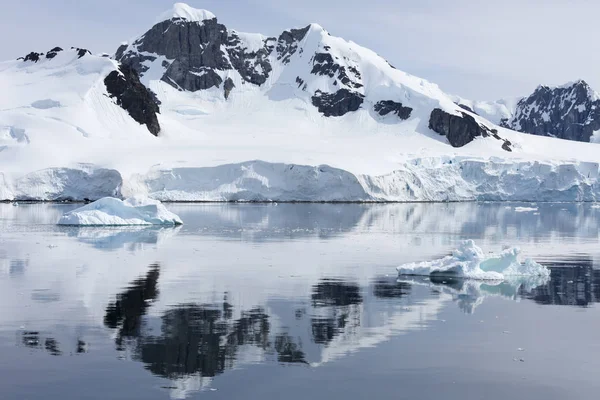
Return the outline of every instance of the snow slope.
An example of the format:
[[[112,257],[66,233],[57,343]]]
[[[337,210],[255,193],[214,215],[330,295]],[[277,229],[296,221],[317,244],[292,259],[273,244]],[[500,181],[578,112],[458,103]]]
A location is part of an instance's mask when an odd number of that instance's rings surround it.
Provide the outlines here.
[[[273,49],[265,57],[272,69],[261,85],[247,81],[246,69],[213,70],[224,81],[230,78],[235,86],[225,99],[222,85],[196,91],[180,90],[161,78],[173,60],[158,54],[145,54],[156,59],[143,61],[146,69],[140,78],[160,99],[160,136],[153,137],[110,98],[102,80],[119,66],[115,60],[91,54],[78,59],[76,51],[64,51],[47,61],[8,61],[0,64],[0,118],[0,200],[32,199],[36,200],[97,199],[108,196],[125,197],[141,194],[164,201],[188,200],[201,201],[263,200],[282,201],[403,201],[492,200],[595,201],[600,198],[599,161],[595,145],[532,136],[493,126],[495,110],[471,116],[479,123],[498,130],[498,135],[512,143],[512,152],[505,151],[494,137],[479,137],[461,148],[451,147],[446,138],[428,129],[429,115],[437,107],[454,116],[466,112],[455,104],[456,98],[444,93],[438,86],[394,68],[380,56],[356,44],[331,35],[321,27],[311,23],[302,38],[279,51],[277,38],[227,31],[236,37],[233,50],[253,54],[271,43]],[[337,91],[342,86],[364,100],[357,110],[326,118],[313,99]],[[215,21],[212,14],[179,4],[159,18],[159,22],[206,24]],[[390,100],[412,109],[407,120],[392,112],[382,116],[376,109],[377,103]],[[252,61],[249,67],[258,76],[266,76],[261,63]],[[141,44],[135,41],[125,51],[135,55]],[[340,78],[341,66],[351,81]],[[337,67],[328,64],[326,55],[330,55]]]

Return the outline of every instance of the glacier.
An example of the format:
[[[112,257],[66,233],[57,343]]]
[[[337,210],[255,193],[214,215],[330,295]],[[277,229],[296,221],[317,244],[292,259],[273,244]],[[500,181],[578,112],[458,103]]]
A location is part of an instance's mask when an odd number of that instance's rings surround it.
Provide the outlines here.
[[[124,175],[116,169],[97,168],[87,165],[71,168],[52,168],[36,171],[14,180],[0,172],[0,197],[4,200],[62,201],[67,200],[96,200],[106,196],[122,198],[140,195],[165,202],[187,201],[196,202],[229,202],[233,201],[262,202],[408,202],[419,201],[436,202],[459,201],[525,201],[596,202],[600,197],[597,163],[510,162],[505,160],[457,159],[443,156],[409,160],[400,164],[390,173],[370,175],[355,173],[326,165],[316,166],[259,161],[225,164],[212,167],[153,167],[145,172]]]

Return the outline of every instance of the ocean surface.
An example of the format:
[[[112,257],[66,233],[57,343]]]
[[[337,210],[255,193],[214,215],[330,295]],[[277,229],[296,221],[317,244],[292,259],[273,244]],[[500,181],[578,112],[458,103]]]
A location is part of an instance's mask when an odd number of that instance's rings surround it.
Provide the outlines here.
[[[80,228],[55,226],[61,215],[78,204],[0,204],[0,400],[45,399],[392,399],[597,399],[600,394],[600,308],[600,208],[587,204],[448,203],[435,204],[167,204],[186,224],[176,228]],[[449,254],[465,239],[472,239],[487,252],[498,252],[506,246],[520,246],[523,255],[551,268],[551,279],[523,282],[490,282],[398,276],[395,267],[404,263],[436,259]]]

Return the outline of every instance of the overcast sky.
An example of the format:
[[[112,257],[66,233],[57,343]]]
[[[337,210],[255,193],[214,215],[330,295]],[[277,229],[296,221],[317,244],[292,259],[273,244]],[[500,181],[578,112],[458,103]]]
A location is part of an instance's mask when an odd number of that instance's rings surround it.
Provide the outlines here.
[[[600,36],[600,0],[286,0],[187,0],[192,7],[210,9],[227,27],[247,32],[257,32],[275,36],[285,29],[303,26],[316,21],[332,34],[373,49],[398,68],[436,83],[447,92],[468,98],[489,100],[528,94],[539,84],[556,85],[582,78],[589,82],[596,90],[600,90],[600,50],[597,43]],[[120,42],[133,38],[149,29],[159,14],[170,7],[174,0],[0,0],[0,49],[3,59],[17,58],[31,51],[46,51],[55,46],[73,46],[89,48],[92,52],[114,53]]]

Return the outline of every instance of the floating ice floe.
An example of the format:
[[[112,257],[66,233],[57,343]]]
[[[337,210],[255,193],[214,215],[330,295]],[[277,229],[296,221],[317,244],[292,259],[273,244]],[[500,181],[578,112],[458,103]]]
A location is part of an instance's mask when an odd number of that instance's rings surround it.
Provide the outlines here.
[[[538,208],[536,207],[515,207],[515,212],[531,212],[538,211]]]
[[[467,240],[449,256],[437,260],[405,264],[397,267],[398,273],[402,275],[437,276],[457,277],[484,280],[504,280],[513,277],[528,276],[549,277],[550,273],[548,268],[530,259],[526,259],[522,264],[519,259],[520,250],[515,247],[506,249],[499,253],[485,254],[482,249],[475,245],[474,240]]]
[[[139,196],[123,200],[110,197],[106,197],[84,206],[66,213],[61,217],[58,223],[60,225],[87,226],[120,226],[143,225],[181,225],[182,221],[177,215],[167,210],[161,202],[144,197]]]

